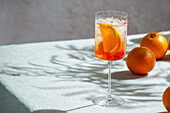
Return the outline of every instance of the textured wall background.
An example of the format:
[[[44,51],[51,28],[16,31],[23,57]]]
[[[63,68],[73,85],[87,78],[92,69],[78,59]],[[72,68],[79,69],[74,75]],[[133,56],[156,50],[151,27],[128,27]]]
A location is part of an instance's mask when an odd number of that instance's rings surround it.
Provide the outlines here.
[[[0,0],[0,44],[7,44],[22,43],[42,41],[64,40],[69,39],[74,39],[87,38],[94,37],[94,16],[95,12],[102,10],[118,10],[123,11],[128,13],[129,19],[128,34],[156,31],[170,30],[170,0],[148,0],[150,1],[144,0]]]

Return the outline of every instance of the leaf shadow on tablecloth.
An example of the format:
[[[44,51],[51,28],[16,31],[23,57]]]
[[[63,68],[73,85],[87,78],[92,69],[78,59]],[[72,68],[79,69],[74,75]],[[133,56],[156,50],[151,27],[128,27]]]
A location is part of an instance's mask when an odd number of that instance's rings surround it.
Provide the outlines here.
[[[13,76],[29,76],[33,77],[42,76],[54,76],[61,79],[52,81],[51,82],[75,81],[86,82],[95,85],[102,89],[107,89],[107,62],[102,61],[96,58],[94,54],[94,46],[88,46],[83,48],[79,48],[73,45],[61,46],[55,46],[56,50],[60,50],[63,51],[63,54],[58,54],[51,56],[50,60],[48,64],[39,64],[35,62],[29,62],[27,67],[19,66],[12,66],[4,63],[4,69],[2,69],[0,73]],[[141,107],[147,106],[146,103],[151,104],[154,102],[160,102],[161,98],[162,92],[158,90],[152,90],[161,85],[167,85],[162,83],[157,83],[151,82],[145,85],[145,80],[148,80],[142,78],[150,78],[154,79],[155,77],[158,79],[162,79],[163,77],[159,76],[159,72],[152,76],[146,75],[141,76],[139,75],[135,75],[131,73],[128,70],[118,71],[115,70],[126,68],[125,59],[119,61],[113,62],[112,67],[112,91],[114,94],[125,98],[127,103],[121,108],[123,109]],[[99,94],[105,95],[105,92],[100,92],[95,89],[83,90],[74,92],[67,93],[63,93],[63,96],[74,96],[78,95],[87,94],[85,99],[90,101]],[[34,86],[37,88],[44,90],[56,90],[66,88],[75,88],[70,86],[66,87],[48,87]],[[138,45],[141,39],[135,39],[131,41],[135,44],[129,44],[127,53],[135,46],[133,45]],[[164,79],[170,82],[170,77],[165,75]],[[164,72],[164,70],[161,71]]]

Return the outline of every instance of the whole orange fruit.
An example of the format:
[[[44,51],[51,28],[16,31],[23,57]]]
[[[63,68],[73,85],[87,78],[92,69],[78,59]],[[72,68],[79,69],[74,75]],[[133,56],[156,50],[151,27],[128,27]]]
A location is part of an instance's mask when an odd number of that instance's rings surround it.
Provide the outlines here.
[[[141,42],[140,46],[142,47],[146,47],[150,49],[154,54],[156,58],[157,59],[158,59],[164,56],[166,53],[168,49],[168,43],[166,38],[162,35],[156,32],[150,32],[152,33],[148,33],[141,41]]]
[[[164,92],[163,97],[162,95],[162,100],[165,108],[166,108],[169,113],[170,111],[170,85]]]
[[[156,59],[153,53],[152,52],[152,51],[145,47],[137,47],[135,48],[129,52],[128,57],[127,55],[126,63],[129,69],[132,73],[139,74],[146,74],[151,71],[154,67],[155,65]]]

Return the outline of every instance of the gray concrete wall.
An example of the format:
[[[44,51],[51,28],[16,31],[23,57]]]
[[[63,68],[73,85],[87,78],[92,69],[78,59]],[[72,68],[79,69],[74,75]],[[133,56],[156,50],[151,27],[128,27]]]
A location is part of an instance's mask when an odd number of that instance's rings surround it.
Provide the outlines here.
[[[129,19],[128,34],[141,33],[146,32],[157,31],[170,30],[170,0],[0,0],[0,45],[7,44],[23,43],[34,42],[49,41],[64,40],[77,39],[94,37],[94,16],[95,12],[102,10],[118,10],[123,11],[128,13]]]

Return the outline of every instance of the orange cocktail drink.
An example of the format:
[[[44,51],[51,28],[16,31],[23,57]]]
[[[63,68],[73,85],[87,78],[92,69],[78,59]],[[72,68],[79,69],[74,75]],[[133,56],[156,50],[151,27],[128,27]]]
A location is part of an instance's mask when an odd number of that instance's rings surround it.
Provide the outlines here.
[[[122,59],[125,56],[126,52],[126,45],[127,27],[127,22],[126,20],[110,17],[106,17],[108,18],[100,18],[96,20],[95,27],[95,53],[96,57],[102,60],[106,60],[113,61]]]
[[[112,61],[119,60],[123,58],[125,56],[126,52],[127,33],[127,13],[122,12],[118,11],[100,11],[95,14],[95,54],[97,58],[108,61],[108,91],[106,96],[100,97],[93,99],[93,103],[97,105],[108,107],[123,105],[125,101],[121,98],[111,94],[111,87],[112,86],[111,81],[111,67]]]

